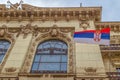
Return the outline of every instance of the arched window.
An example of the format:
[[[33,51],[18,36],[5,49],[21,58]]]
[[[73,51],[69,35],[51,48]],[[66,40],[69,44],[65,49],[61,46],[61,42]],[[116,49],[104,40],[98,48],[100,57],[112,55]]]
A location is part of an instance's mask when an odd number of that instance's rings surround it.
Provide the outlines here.
[[[0,40],[0,63],[1,63],[7,51],[10,46],[10,42],[5,40]]]
[[[67,71],[67,59],[68,47],[66,43],[62,41],[58,40],[48,40],[50,41],[46,41],[44,42],[39,44],[37,48],[33,63],[31,71],[31,73],[66,73]]]

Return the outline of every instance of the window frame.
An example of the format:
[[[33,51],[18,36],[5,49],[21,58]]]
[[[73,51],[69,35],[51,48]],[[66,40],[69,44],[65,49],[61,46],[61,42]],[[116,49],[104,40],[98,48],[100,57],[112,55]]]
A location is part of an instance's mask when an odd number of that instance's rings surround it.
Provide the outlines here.
[[[55,39],[50,39],[51,40],[47,40],[40,42],[42,43],[39,43],[36,49],[34,57],[31,68],[30,73],[67,73],[68,67],[68,47],[67,43],[61,40]],[[65,61],[67,62],[61,62],[63,61],[57,62],[40,62],[39,60],[37,68],[38,67],[39,69],[39,64],[44,63],[56,63],[60,64],[60,69],[57,71],[53,70],[53,71],[48,70],[47,72],[47,70],[43,71],[44,70],[40,70],[36,69],[39,71],[34,72],[32,68],[33,68],[34,65],[33,64],[38,62],[35,62],[35,59],[36,55],[45,56],[45,55],[49,55],[49,56],[51,55],[55,56],[56,55],[60,55],[60,59],[61,58],[65,55],[66,55],[67,60]],[[63,55],[62,53],[58,54],[50,54],[52,53],[47,54],[41,53],[42,54],[37,53],[37,51],[38,47],[42,45],[44,43],[46,43],[53,40],[54,41],[55,40],[57,43],[57,41],[63,43],[63,45],[66,45],[67,49],[65,50],[67,50],[65,54],[63,52]],[[62,66],[61,68],[62,64],[66,64],[66,70],[64,71],[62,71]],[[55,48],[55,47],[54,46],[54,48]]]

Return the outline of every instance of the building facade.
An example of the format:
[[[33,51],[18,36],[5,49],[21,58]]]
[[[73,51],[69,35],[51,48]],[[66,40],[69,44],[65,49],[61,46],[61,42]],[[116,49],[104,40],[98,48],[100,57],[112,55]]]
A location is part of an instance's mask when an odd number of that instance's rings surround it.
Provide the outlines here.
[[[120,22],[101,22],[101,15],[102,8],[100,7],[65,7],[59,8],[61,7],[54,8],[50,7],[50,8],[37,7],[26,4],[22,4],[22,8],[16,8],[17,4],[14,4],[14,5],[7,8],[6,9],[5,4],[0,4],[0,80],[120,80]],[[105,46],[101,45],[91,44],[75,43],[73,40],[73,36],[75,31],[89,30],[93,29],[100,30],[103,28],[108,28],[106,27],[110,27],[111,31],[110,32],[110,46]]]

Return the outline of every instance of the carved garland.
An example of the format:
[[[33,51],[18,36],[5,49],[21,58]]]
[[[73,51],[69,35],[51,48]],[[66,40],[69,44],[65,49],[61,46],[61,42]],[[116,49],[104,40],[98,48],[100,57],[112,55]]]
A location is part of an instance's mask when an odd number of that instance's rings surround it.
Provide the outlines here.
[[[59,39],[65,41],[68,45],[68,58],[69,56],[68,63],[68,73],[73,73],[74,71],[74,61],[73,57],[74,59],[73,52],[73,42],[71,38],[69,36],[68,38],[68,33],[74,32],[72,31],[75,30],[71,28],[71,30],[68,28],[64,29],[66,30],[61,29],[55,25],[51,28],[42,28],[39,30],[40,34],[40,35],[34,38],[32,42],[28,51],[28,53],[26,57],[26,59],[21,70],[21,73],[29,73],[31,69],[33,60],[34,58],[35,52],[38,44],[46,40],[51,39]]]
[[[13,47],[15,42],[15,38],[14,34],[9,31],[6,25],[2,25],[2,27],[0,29],[0,39],[4,39],[10,41],[11,43],[11,45],[4,57],[4,59],[0,65],[0,74],[2,70],[5,64],[5,63],[7,60],[11,50],[12,50]]]

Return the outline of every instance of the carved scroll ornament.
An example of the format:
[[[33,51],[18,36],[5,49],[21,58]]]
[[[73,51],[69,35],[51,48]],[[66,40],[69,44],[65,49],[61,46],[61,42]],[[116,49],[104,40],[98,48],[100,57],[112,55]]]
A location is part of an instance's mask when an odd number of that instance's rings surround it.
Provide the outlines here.
[[[9,67],[4,69],[6,70],[4,71],[9,72],[15,72],[17,69],[14,67]]]

